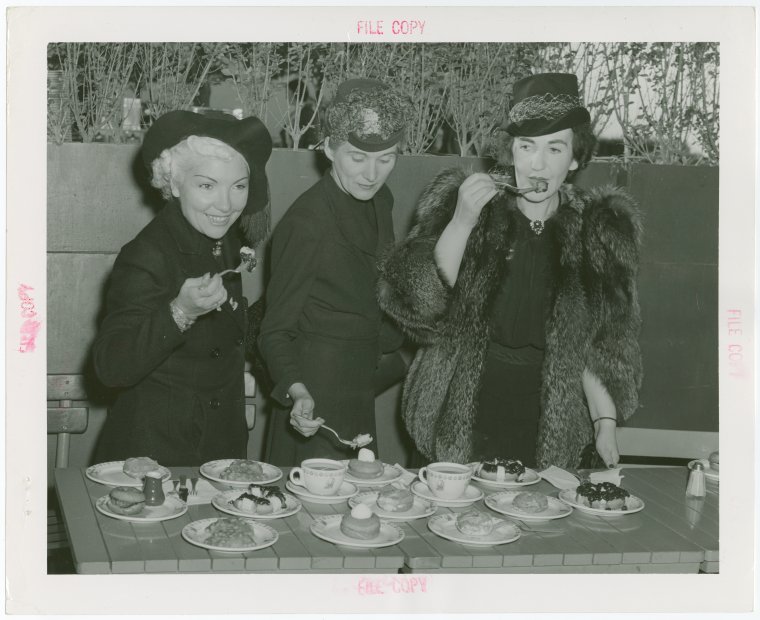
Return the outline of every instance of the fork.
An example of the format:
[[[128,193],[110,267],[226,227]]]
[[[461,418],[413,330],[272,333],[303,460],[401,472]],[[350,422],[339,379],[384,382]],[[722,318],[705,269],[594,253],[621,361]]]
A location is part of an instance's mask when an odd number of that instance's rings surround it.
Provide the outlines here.
[[[190,479],[190,481],[192,490],[191,491],[191,495],[197,495],[197,485],[199,481],[199,478],[195,477],[194,477]]]

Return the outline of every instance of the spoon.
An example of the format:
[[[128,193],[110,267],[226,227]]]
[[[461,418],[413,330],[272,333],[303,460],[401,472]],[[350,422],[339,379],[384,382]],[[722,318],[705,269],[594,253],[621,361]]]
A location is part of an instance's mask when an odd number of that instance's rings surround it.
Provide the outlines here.
[[[257,264],[257,259],[255,255],[255,250],[246,246],[241,247],[239,252],[241,260],[240,265],[233,269],[229,269],[222,271],[219,275],[220,277],[230,273],[241,273],[245,267],[248,272],[252,272],[255,268]]]
[[[326,429],[335,435],[339,442],[351,447],[353,449],[357,449],[367,445],[372,442],[372,436],[367,434],[362,434],[358,435],[352,440],[348,440],[342,439],[338,433],[333,429],[323,423],[320,428]]]
[[[546,192],[548,189],[548,185],[546,181],[538,181],[533,185],[529,187],[521,188],[512,185],[505,182],[494,179],[493,181],[495,185],[512,191],[516,193],[525,193],[530,191],[539,192]]]

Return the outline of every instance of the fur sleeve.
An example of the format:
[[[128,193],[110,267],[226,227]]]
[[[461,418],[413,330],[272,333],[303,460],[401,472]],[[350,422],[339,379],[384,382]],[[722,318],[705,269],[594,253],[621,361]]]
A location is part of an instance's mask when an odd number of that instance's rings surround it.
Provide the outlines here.
[[[639,211],[633,199],[623,190],[606,188],[591,192],[584,215],[583,237],[594,331],[586,367],[599,378],[608,391],[615,404],[619,420],[623,421],[632,415],[638,407],[638,394],[642,379],[641,355],[638,340],[641,321],[636,280],[638,269],[640,241],[642,232]]]
[[[452,169],[441,172],[428,186],[419,201],[414,224],[407,238],[382,257],[379,266],[378,298],[382,309],[396,321],[411,339],[423,344],[433,343],[439,333],[440,322],[448,310],[452,289],[443,277],[435,261],[434,249],[440,235],[452,216],[456,204],[458,188],[466,176],[462,170]]]

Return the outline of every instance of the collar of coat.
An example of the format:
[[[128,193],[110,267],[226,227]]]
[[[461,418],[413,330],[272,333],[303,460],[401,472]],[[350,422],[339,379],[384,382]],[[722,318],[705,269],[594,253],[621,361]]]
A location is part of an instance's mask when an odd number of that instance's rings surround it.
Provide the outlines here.
[[[176,199],[172,199],[164,207],[170,232],[175,241],[180,252],[187,254],[202,255],[211,254],[216,241],[207,237],[194,228],[187,220],[183,214],[179,203]],[[237,222],[230,227],[227,233],[222,239],[226,246],[228,238],[236,236]]]

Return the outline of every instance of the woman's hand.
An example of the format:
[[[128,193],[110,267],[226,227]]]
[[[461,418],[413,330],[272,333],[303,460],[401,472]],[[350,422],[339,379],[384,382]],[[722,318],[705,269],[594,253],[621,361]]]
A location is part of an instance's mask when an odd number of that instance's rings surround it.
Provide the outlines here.
[[[189,278],[185,280],[175,301],[179,309],[190,319],[194,319],[209,312],[221,306],[227,299],[228,294],[218,274],[211,277],[208,273],[199,278]]]
[[[315,405],[314,401],[305,385],[301,383],[295,383],[289,388],[288,393],[293,401],[293,406],[290,413],[290,424],[294,427],[296,431],[306,437],[311,437],[316,433],[324,422],[322,418],[313,418]]]
[[[619,456],[618,447],[616,439],[616,424],[613,420],[601,419],[594,424],[596,437],[595,440],[595,447],[600,457],[608,468],[617,467],[619,460]]]
[[[483,208],[497,193],[497,189],[491,177],[484,173],[474,173],[465,179],[459,188],[457,202],[452,222],[470,229],[474,228],[477,223]]]

